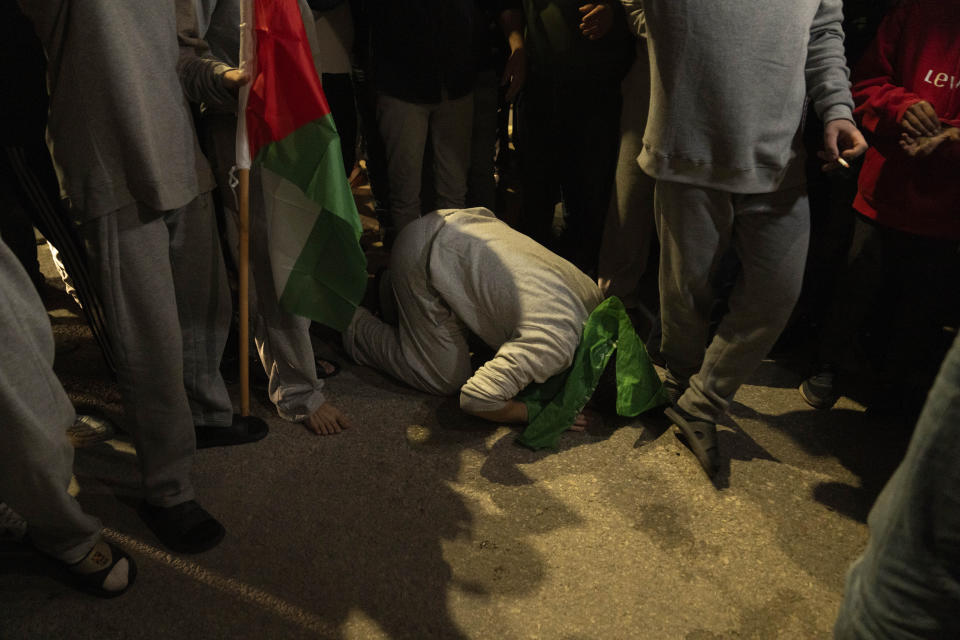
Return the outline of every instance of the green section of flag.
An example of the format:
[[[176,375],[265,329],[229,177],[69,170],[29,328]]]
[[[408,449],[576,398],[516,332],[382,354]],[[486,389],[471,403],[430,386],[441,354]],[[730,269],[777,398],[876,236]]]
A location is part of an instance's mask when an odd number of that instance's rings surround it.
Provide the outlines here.
[[[309,123],[281,140],[271,143],[261,150],[256,159],[277,174],[300,187],[307,197],[351,226],[359,240],[362,228],[349,184],[344,170],[338,135],[331,114]]]
[[[611,357],[615,352],[616,382],[617,389],[616,410],[619,415],[632,417],[666,402],[667,398],[644,345],[637,335],[621,301],[614,296],[603,301],[588,317],[571,368],[541,383],[529,385],[517,398],[526,404],[528,413],[528,426],[518,439],[519,443],[534,449],[555,447],[560,435],[572,425],[576,417],[592,396]]]
[[[341,331],[345,329],[364,294],[367,280],[365,257],[359,243],[362,227],[343,164],[339,141],[332,118],[328,115],[298,129],[290,135],[263,148],[256,159],[265,168],[296,185],[317,207],[317,219],[283,287],[279,288],[281,306],[289,312],[307,317]],[[282,216],[282,203],[278,203],[274,216]]]
[[[288,312],[313,319],[339,331],[344,331],[351,320],[366,287],[367,279],[364,256],[358,245],[359,258],[342,250],[351,243],[358,244],[353,231],[338,217],[322,209],[280,295],[280,304]]]

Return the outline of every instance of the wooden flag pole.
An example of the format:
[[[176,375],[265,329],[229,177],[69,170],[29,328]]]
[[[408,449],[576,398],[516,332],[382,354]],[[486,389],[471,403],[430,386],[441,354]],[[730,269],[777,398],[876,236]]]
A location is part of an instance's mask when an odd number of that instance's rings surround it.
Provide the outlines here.
[[[249,193],[249,169],[239,169],[238,173],[239,185],[239,260],[238,268],[239,328],[239,370],[241,391],[240,412],[241,416],[248,416],[250,411],[249,356]]]

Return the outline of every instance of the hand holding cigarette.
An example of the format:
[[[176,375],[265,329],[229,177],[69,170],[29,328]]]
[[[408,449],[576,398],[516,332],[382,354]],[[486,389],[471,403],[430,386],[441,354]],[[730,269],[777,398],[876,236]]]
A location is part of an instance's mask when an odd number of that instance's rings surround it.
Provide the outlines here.
[[[843,119],[836,119],[826,123],[824,130],[824,149],[818,153],[818,157],[826,163],[822,165],[822,171],[833,171],[840,167],[850,169],[849,161],[862,155],[866,150],[868,146],[861,132],[851,120]]]

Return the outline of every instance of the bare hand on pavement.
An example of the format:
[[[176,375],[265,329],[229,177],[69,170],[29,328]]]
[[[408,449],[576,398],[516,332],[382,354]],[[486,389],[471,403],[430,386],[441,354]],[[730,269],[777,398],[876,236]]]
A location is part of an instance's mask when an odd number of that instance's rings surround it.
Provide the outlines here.
[[[583,432],[589,428],[591,429],[602,425],[602,417],[594,411],[587,409],[585,409],[576,416],[573,425],[568,429],[571,431]]]

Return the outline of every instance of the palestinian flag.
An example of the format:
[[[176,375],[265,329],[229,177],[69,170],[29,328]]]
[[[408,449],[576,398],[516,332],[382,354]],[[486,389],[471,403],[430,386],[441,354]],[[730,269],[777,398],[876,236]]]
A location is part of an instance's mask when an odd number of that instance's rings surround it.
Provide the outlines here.
[[[365,257],[359,243],[362,228],[343,163],[338,135],[316,70],[297,0],[244,0],[241,15],[241,65],[253,80],[241,91],[237,141],[237,167],[259,166],[269,230],[270,256],[281,306],[290,312],[344,331],[363,295],[367,280]]]

